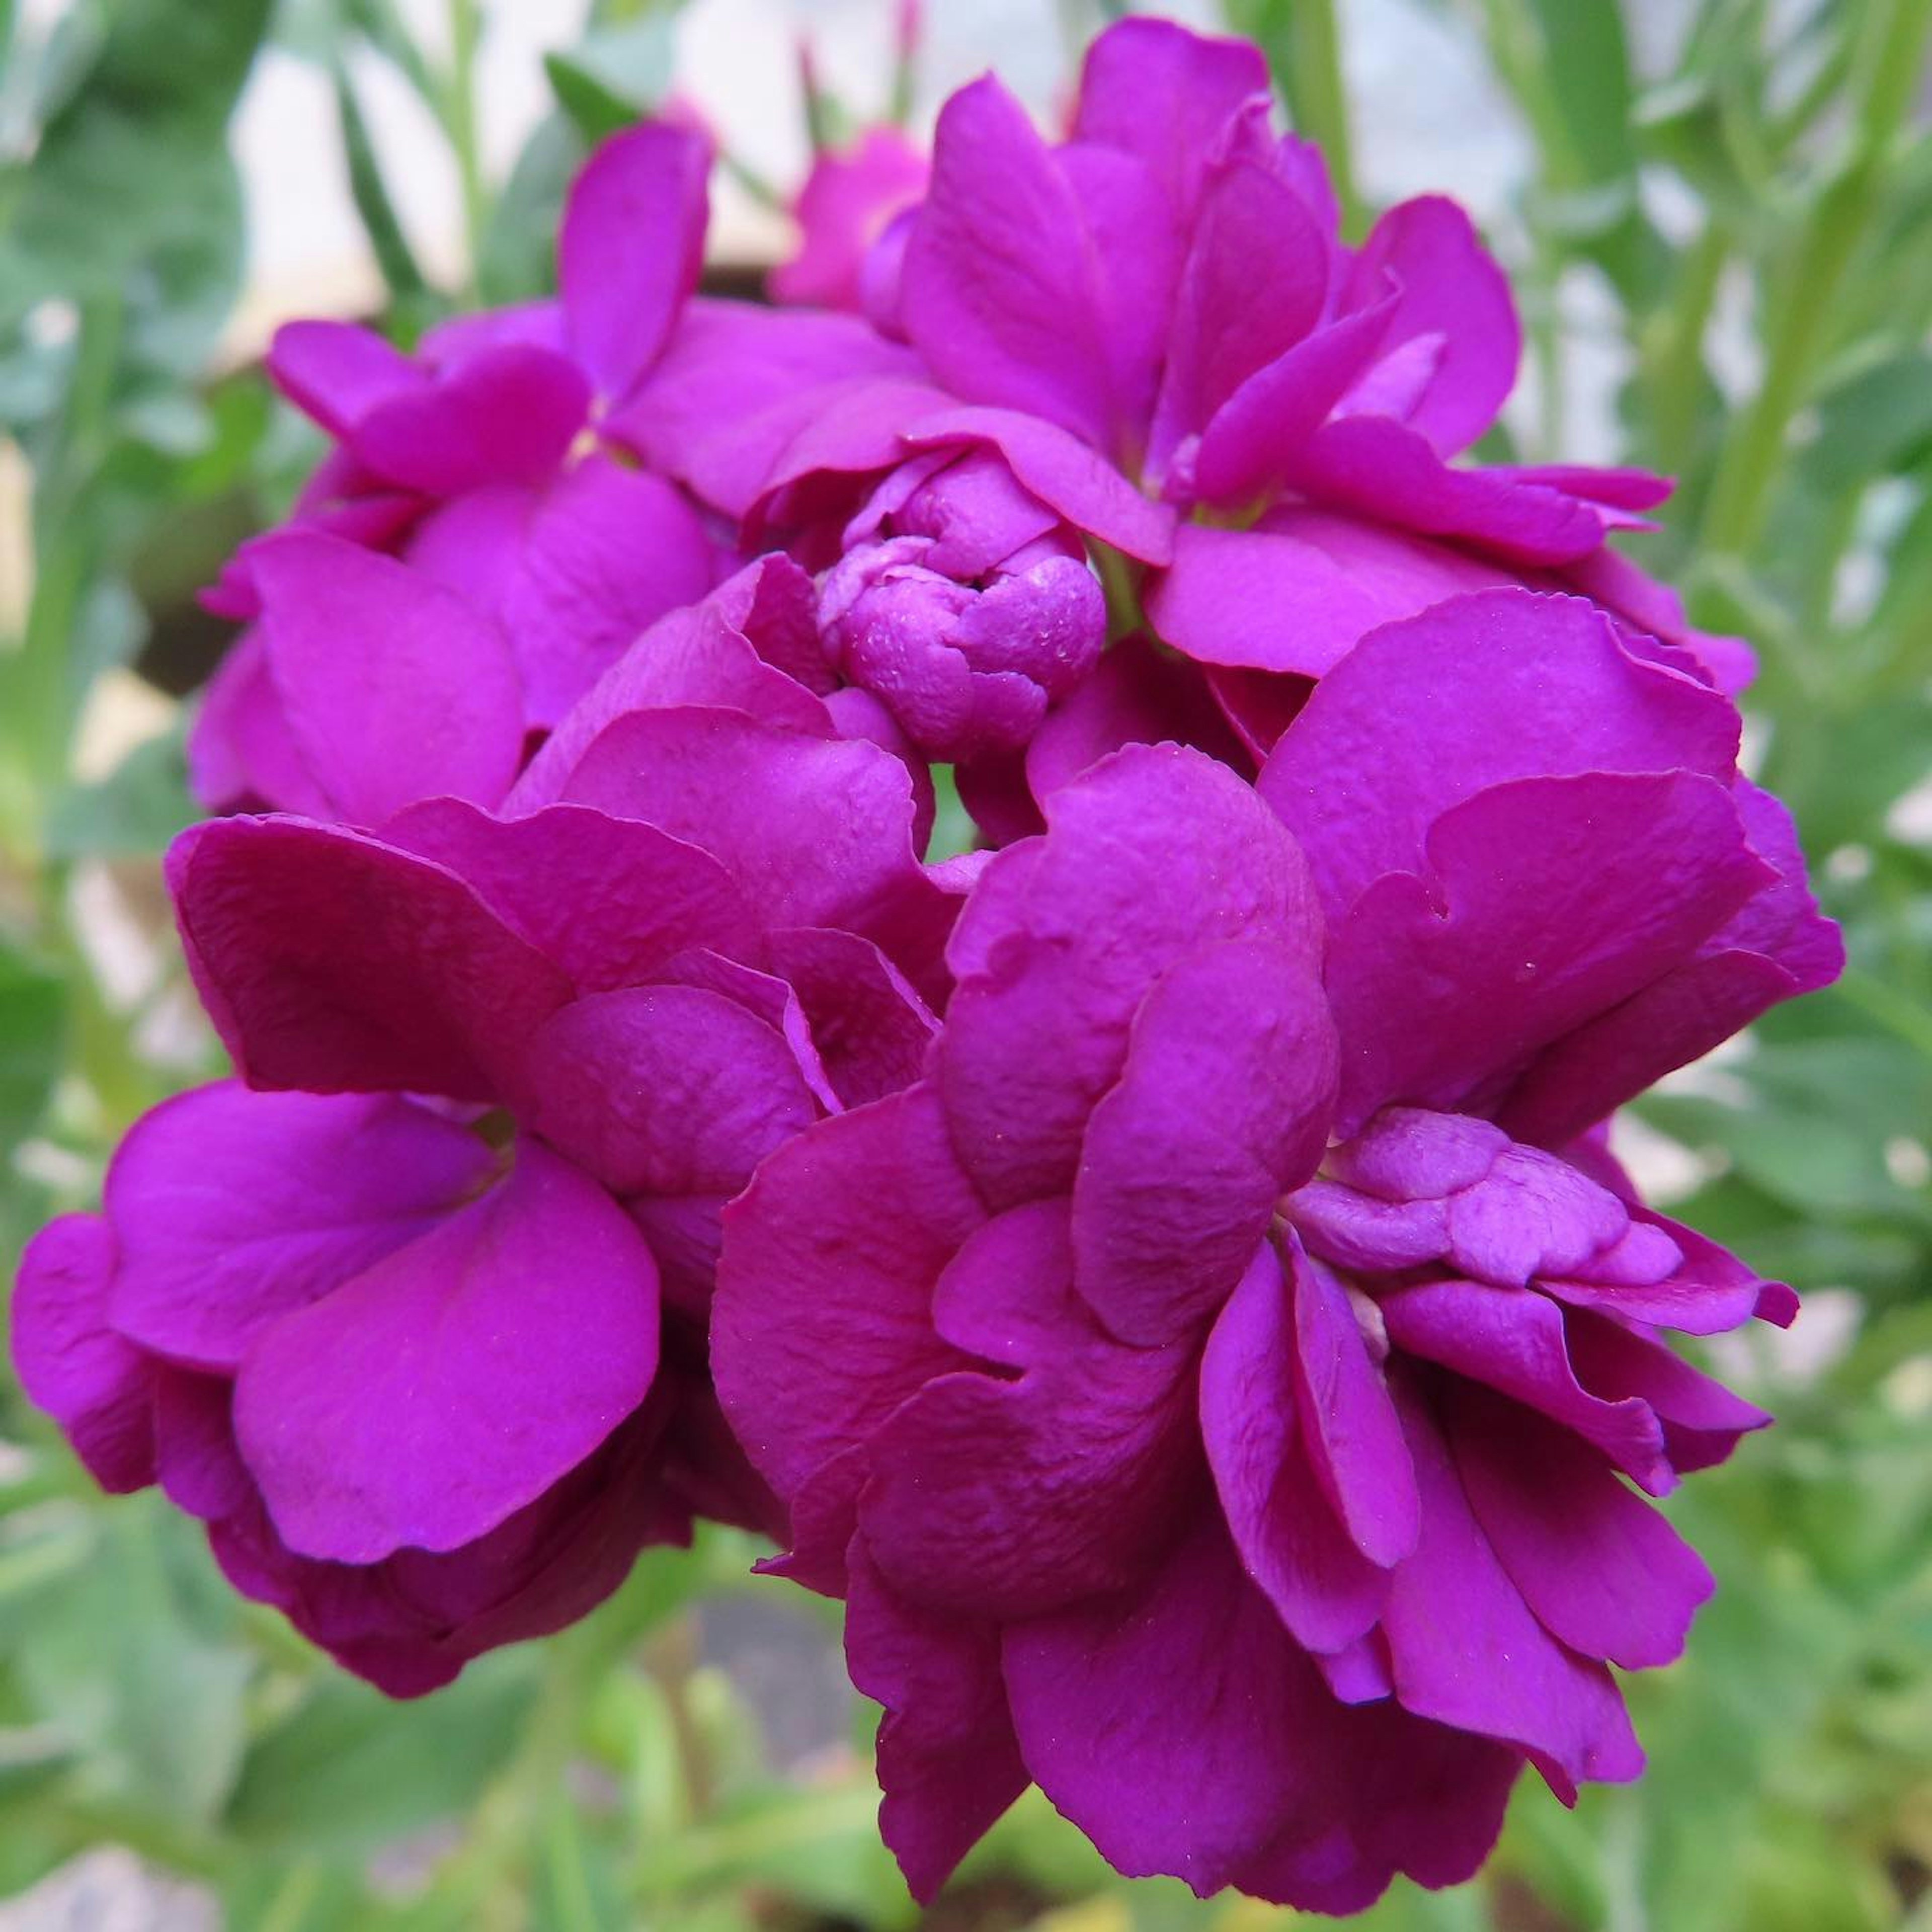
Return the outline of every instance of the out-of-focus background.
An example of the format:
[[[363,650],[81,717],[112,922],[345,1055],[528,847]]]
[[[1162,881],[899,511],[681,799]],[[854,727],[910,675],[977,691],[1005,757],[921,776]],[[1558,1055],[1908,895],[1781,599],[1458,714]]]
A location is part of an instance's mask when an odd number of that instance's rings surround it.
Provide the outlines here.
[[[1645,1102],[1626,1143],[1656,1191],[1808,1298],[1795,1331],[1731,1341],[1721,1364],[1783,1418],[1672,1506],[1721,1581],[1682,1664],[1631,1686],[1653,1768],[1635,1790],[1589,1792],[1573,1815],[1526,1781],[1485,1876],[1443,1898],[1402,1886],[1363,1923],[1388,1932],[1840,1932],[1932,1926],[1932,151],[1924,98],[1931,0],[1232,0],[1184,12],[1262,38],[1297,123],[1324,141],[1360,211],[1430,187],[1462,196],[1516,277],[1528,346],[1505,439],[1524,458],[1641,461],[1681,479],[1660,531],[1630,545],[1684,587],[1697,620],[1756,641],[1750,754],[1790,801],[1853,962],[1843,981]],[[405,340],[450,308],[542,287],[556,197],[587,140],[676,94],[722,136],[712,254],[720,272],[768,266],[788,245],[781,199],[807,161],[794,46],[803,34],[855,123],[878,114],[891,82],[890,0],[0,0],[0,1261],[50,1211],[94,1202],[106,1150],[136,1112],[213,1066],[167,928],[157,854],[186,818],[182,722],[227,634],[191,602],[232,544],[283,510],[320,445],[258,368],[272,326],[299,313],[370,317]],[[426,1702],[396,1706],[339,1675],[219,1582],[192,1526],[149,1496],[107,1502],[0,1378],[0,1928],[428,1932],[645,1926],[691,1932],[885,1932],[922,1922],[875,1838],[868,1711],[844,1687],[832,1621],[801,1594],[754,1582],[745,1539],[716,1534],[692,1559],[651,1555],[616,1599],[576,1631],[484,1660]],[[1248,1932],[1294,1916],[1116,1880],[1035,1794],[1016,1808],[922,1922],[952,1932]],[[988,64],[1051,115],[1103,5],[937,0],[926,8],[914,117]]]

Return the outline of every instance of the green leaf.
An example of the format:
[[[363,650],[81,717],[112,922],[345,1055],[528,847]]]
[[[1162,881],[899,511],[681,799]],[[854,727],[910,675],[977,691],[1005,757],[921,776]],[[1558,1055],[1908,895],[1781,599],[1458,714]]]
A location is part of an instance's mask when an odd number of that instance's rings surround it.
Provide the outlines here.
[[[1630,127],[1633,105],[1628,54],[1618,0],[1524,0],[1540,40],[1540,64],[1577,183],[1598,184],[1629,180],[1634,174],[1636,158]]]
[[[198,1528],[152,1496],[118,1502],[98,1515],[98,1542],[89,1560],[27,1600],[28,1616],[8,1619],[8,1639],[23,1685],[42,1720],[56,1725],[86,1754],[89,1795],[123,1800],[175,1823],[204,1824],[220,1810],[241,1762],[244,1692],[251,1669],[245,1654],[202,1628],[170,1570],[170,1556],[200,1541]],[[188,1552],[203,1567],[208,1558],[199,1550]]]
[[[428,286],[383,178],[380,160],[346,67],[338,62],[332,77],[338,121],[344,147],[352,199],[391,296],[403,299],[421,296]]]
[[[49,815],[45,837],[47,852],[52,856],[154,857],[197,815],[187,788],[183,727],[178,726],[136,745],[108,778],[96,784],[70,788],[56,797]]]
[[[1816,430],[1804,450],[1802,462],[1820,490],[1829,495],[1855,490],[1876,477],[1899,473],[1922,460],[1932,446],[1932,354],[1916,351],[1866,365],[1844,378],[1820,398],[1816,406]]]
[[[670,84],[674,50],[671,21],[665,15],[652,14],[623,24],[595,31],[569,51],[546,55],[545,67],[557,100],[585,142],[593,144],[652,112]]]
[[[453,1685],[426,1700],[398,1704],[365,1685],[332,1674],[320,1679],[302,1705],[254,1742],[244,1761],[226,1820],[232,1833],[256,1846],[345,1849],[380,1846],[472,1804],[515,1744],[540,1681],[533,1656],[524,1653],[494,1656],[473,1666]]]
[[[554,290],[554,242],[570,180],[585,157],[586,145],[569,118],[560,112],[547,115],[528,140],[498,198],[480,249],[476,273],[484,298],[493,304],[509,303],[545,296]]]
[[[50,968],[22,952],[0,946],[0,1145],[10,1150],[30,1135],[41,1116],[64,1062],[65,1052],[65,1000],[60,980]]]
[[[184,8],[170,0],[124,0],[83,82],[44,128],[0,248],[0,284],[8,310],[17,315],[40,298],[123,291],[136,263],[173,261],[159,276],[179,292],[182,260],[202,267],[219,247],[210,232],[232,221],[238,204],[232,195],[211,193],[211,155],[220,159],[224,124],[266,26],[270,0],[220,0],[220,3]]]

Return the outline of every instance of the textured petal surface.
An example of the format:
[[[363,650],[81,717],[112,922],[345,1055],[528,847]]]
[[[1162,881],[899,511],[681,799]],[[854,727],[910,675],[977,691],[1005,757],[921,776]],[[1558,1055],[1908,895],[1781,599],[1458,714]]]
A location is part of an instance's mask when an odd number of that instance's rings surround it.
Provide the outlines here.
[[[1246,938],[1205,949],[1170,969],[1138,1009],[1120,1078],[1093,1110],[1073,1189],[1073,1232],[1079,1293],[1114,1334],[1144,1346],[1174,1340],[1210,1316],[1232,1292],[1269,1223],[1277,1199],[1311,1172],[1325,1144],[1336,1079],[1336,1040],[1318,982],[1298,938],[1288,944],[1273,938]]]
[[[1583,1659],[1546,1633],[1534,1617],[1472,1515],[1451,1454],[1424,1396],[1405,1388],[1398,1394],[1423,1499],[1423,1532],[1415,1552],[1395,1571],[1384,1622],[1392,1651],[1397,1696],[1411,1712],[1522,1746],[1566,1800],[1581,1780],[1625,1781],[1639,1774],[1643,1762],[1616,1688],[1604,1666]]]
[[[1238,530],[1187,524],[1177,532],[1173,565],[1154,582],[1148,600],[1148,619],[1163,640],[1202,662],[1319,676],[1332,671],[1368,632],[1448,598],[1502,582],[1502,574],[1483,562],[1427,539],[1299,507],[1272,512],[1252,529]]]
[[[1228,1528],[1244,1568],[1296,1640],[1312,1650],[1337,1652],[1367,1632],[1376,1621],[1387,1588],[1386,1572],[1358,1550],[1336,1515],[1305,1444],[1296,1370],[1297,1346],[1288,1288],[1273,1244],[1264,1244],[1216,1322],[1203,1357],[1201,1373],[1202,1431]]]
[[[1011,1731],[1000,1670],[998,1627],[989,1622],[916,1609],[899,1599],[877,1574],[861,1537],[853,1545],[844,1648],[853,1683],[886,1709],[878,1738],[878,1778],[884,1794],[879,1826],[915,1897],[929,1902],[964,1856],[1030,1782]]]
[[[22,1255],[10,1307],[12,1362],[27,1396],[58,1422],[88,1471],[105,1490],[118,1492],[139,1489],[154,1479],[151,1371],[146,1358],[107,1325],[107,1305],[116,1263],[115,1238],[104,1220],[91,1215],[70,1214],[52,1221],[34,1236]]]
[[[1121,472],[1074,435],[1052,422],[1008,408],[978,407],[954,410],[926,417],[907,432],[905,442],[912,449],[944,448],[956,443],[983,443],[1000,452],[1024,489],[1073,525],[1130,556],[1157,566],[1172,556],[1175,520],[1172,509],[1142,496]]]
[[[917,381],[923,374],[910,352],[883,338],[857,317],[698,298],[692,299],[670,344],[645,382],[606,421],[607,432],[655,470],[683,482],[704,501],[734,518],[745,514],[760,494],[776,461],[801,430],[839,399],[836,386],[879,380]]]
[[[1379,1365],[1370,1356],[1355,1306],[1341,1282],[1320,1264],[1298,1254],[1292,1258],[1297,1396],[1304,1439],[1323,1488],[1357,1546],[1370,1559],[1386,1568],[1412,1554],[1418,1533],[1420,1504],[1411,1458]]]
[[[1268,91],[1268,73],[1258,50],[1247,40],[1201,36],[1164,19],[1141,17],[1121,20],[1094,39],[1084,59],[1072,132],[1076,140],[1136,154],[1154,171],[1178,215],[1192,212],[1203,172],[1234,116]]]
[[[818,1109],[793,1049],[778,1029],[722,994],[692,986],[664,986],[593,994],[561,1009],[533,1038],[530,1054],[534,1090],[530,1116],[534,1129],[618,1194],[735,1194],[746,1184],[759,1160],[815,1118]]]
[[[279,1323],[252,1352],[236,1383],[237,1438],[280,1534],[293,1550],[344,1562],[368,1563],[404,1547],[448,1551],[489,1532],[587,1456],[645,1399],[658,1360],[657,1275],[643,1239],[613,1202],[568,1163],[526,1142],[507,1181],[318,1303]]]
[[[481,352],[432,382],[385,400],[362,421],[354,433],[354,452],[378,476],[407,488],[438,497],[499,483],[541,484],[555,472],[584,422],[591,398],[585,377],[572,362],[548,349],[512,344]]]
[[[1346,917],[1332,924],[1328,984],[1346,1052],[1340,1130],[1348,1133],[1387,1102],[1418,1102],[1453,1109],[1492,1099],[1532,1054],[1622,1000],[1685,959],[1764,881],[1767,869],[1748,849],[1726,790],[1714,780],[1682,772],[1666,776],[1605,776],[1528,780],[1492,787],[1444,814],[1428,836],[1426,876],[1392,873],[1369,888]]]
[[[1012,1210],[979,1228],[946,1268],[934,1290],[935,1324],[949,1340],[1024,1369],[1017,1380],[962,1372],[936,1378],[892,1414],[873,1441],[860,1517],[873,1558],[900,1595],[941,1609],[1005,1619],[1034,1614],[1130,1581],[1160,1556],[1198,1472],[1188,1439],[1192,1430],[1192,1349],[1122,1347],[1100,1330],[1071,1291],[1072,1261],[1064,1203],[1044,1202]]]
[[[710,137],[695,129],[663,120],[630,128],[604,141],[576,177],[566,202],[558,244],[558,277],[571,347],[604,397],[623,398],[654,361],[698,280],[708,211],[705,185],[712,158]]]
[[[1390,1338],[1402,1352],[1439,1364],[1542,1412],[1596,1447],[1652,1494],[1665,1494],[1676,1483],[1659,1420],[1648,1402],[1634,1395],[1606,1400],[1585,1386],[1570,1358],[1564,1315],[1553,1303],[1532,1292],[1503,1289],[1450,1280],[1396,1288],[1378,1302]]]
[[[1692,1616],[1715,1587],[1707,1568],[1658,1513],[1620,1483],[1607,1464],[1571,1434],[1514,1404],[1466,1385],[1456,1388],[1448,1405],[1457,1468],[1476,1519],[1505,1570],[1546,1630],[1574,1650],[1633,1670],[1669,1664],[1682,1653]]]
[[[730,952],[752,945],[757,926],[743,898],[721,862],[701,848],[651,825],[577,806],[549,806],[524,818],[502,819],[450,800],[430,800],[410,808],[383,827],[386,840],[458,874],[505,924],[544,954],[584,991],[600,991],[646,980],[677,955],[695,946]]]
[[[900,318],[909,336],[944,383],[970,400],[1009,406],[1043,418],[1106,449],[1117,430],[1117,400],[1110,379],[1114,358],[1096,248],[1071,183],[1016,101],[990,76],[954,93],[942,111],[935,134],[932,178],[908,240],[901,288]]]
[[[1106,760],[1048,801],[1049,832],[1037,846],[1015,847],[988,869],[956,932],[950,956],[962,982],[950,1006],[938,1062],[940,1084],[960,1155],[990,1198],[1005,1205],[1070,1184],[1088,1113],[1120,1074],[1134,1012],[1161,974],[1198,949],[1250,934],[1274,938],[1312,966],[1320,940],[1303,861],[1246,785],[1206,758],[1172,747],[1130,748]]]
[[[722,553],[683,494],[661,478],[596,455],[574,466],[545,494],[532,522],[501,618],[520,672],[528,723],[552,726],[644,631],[663,614],[699,600],[712,585]]]
[[[108,1174],[105,1202],[121,1250],[110,1303],[115,1327],[155,1353],[184,1365],[232,1370],[264,1331],[419,1235],[487,1184],[496,1166],[493,1150],[466,1129],[410,1101],[390,1096],[257,1093],[228,1081],[176,1096],[146,1115],[120,1146]]]
[[[492,806],[502,800],[520,764],[524,733],[522,688],[502,633],[461,596],[403,565],[337,538],[292,531],[258,545],[252,554],[271,675],[303,761],[344,820],[374,826],[416,799],[446,794]]]
[[[1275,1900],[1336,1912],[1360,1910],[1403,1868],[1436,1884],[1467,1875],[1492,1844],[1516,1760],[1510,1753],[1423,1724],[1388,1703],[1348,1708],[1336,1702],[1306,1654],[1286,1635],[1265,1598],[1241,1576],[1222,1528],[1210,1516],[1142,1590],[1011,1629],[1004,1660],[1014,1721],[1026,1765],[1055,1805],[1088,1833],[1114,1868],[1131,1876],[1171,1872],[1204,1894],[1232,1882]]]
[[[1330,914],[1339,913],[1384,872],[1417,870],[1428,825],[1484,788],[1528,777],[1580,773],[1695,771],[1728,783],[1737,748],[1738,716],[1727,701],[1689,677],[1630,656],[1603,614],[1582,603],[1512,589],[1464,596],[1371,634],[1324,678],[1263,772],[1258,788],[1304,843]]]
[[[1520,350],[1520,332],[1507,280],[1476,237],[1466,214],[1452,201],[1432,195],[1402,202],[1380,217],[1355,258],[1354,286],[1374,288],[1385,274],[1393,277],[1399,292],[1383,344],[1384,354],[1413,340],[1432,339],[1438,346],[1430,378],[1405,416],[1444,456],[1453,455],[1476,440],[1490,425],[1514,385]]]
[[[922,1088],[817,1125],[771,1156],[727,1216],[712,1330],[712,1369],[725,1412],[754,1464],[791,1506],[798,1535],[800,1492],[837,1457],[856,1451],[898,1405],[932,1378],[968,1361],[934,1332],[928,1314],[933,1286],[961,1243],[986,1215],[950,1149],[940,1112],[929,1089]],[[814,1552],[837,1574],[850,1522],[830,1551]]]
[[[470,887],[448,869],[354,832],[289,819],[232,819],[190,829],[170,848],[166,868],[184,946],[202,1000],[241,1070],[254,1084],[328,1093],[389,1090],[488,1101],[534,1028],[570,994],[563,974],[498,919]]]
[[[920,879],[911,848],[912,791],[904,765],[872,743],[827,740],[772,730],[740,712],[688,706],[621,717],[592,742],[563,788],[566,798],[622,817],[640,818],[705,848],[723,862],[747,897],[775,925],[842,926],[876,931],[901,898],[918,891]]]

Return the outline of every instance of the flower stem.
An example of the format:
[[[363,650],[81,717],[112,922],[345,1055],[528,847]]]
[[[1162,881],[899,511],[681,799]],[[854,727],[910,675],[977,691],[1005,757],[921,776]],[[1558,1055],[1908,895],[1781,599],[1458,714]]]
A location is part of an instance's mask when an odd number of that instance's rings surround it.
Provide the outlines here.
[[[1820,356],[1828,344],[1841,284],[1879,202],[1885,166],[1915,93],[1932,15],[1932,0],[1894,0],[1874,8],[1862,56],[1863,89],[1851,104],[1852,143],[1811,204],[1775,302],[1766,371],[1758,392],[1736,422],[1722,448],[1705,519],[1703,539],[1706,549],[1720,554],[1745,555],[1762,528],[1790,419],[1805,401]]]
[[[482,28],[477,0],[448,0],[450,53],[444,120],[458,170],[467,257],[465,295],[472,302],[478,298],[477,278],[488,220],[488,198],[482,172],[476,114],[475,64]]]
[[[1364,212],[1354,183],[1348,98],[1342,73],[1340,31],[1333,0],[1294,0],[1270,46],[1278,76],[1298,131],[1316,141],[1323,150],[1346,238],[1358,238],[1365,227]]]

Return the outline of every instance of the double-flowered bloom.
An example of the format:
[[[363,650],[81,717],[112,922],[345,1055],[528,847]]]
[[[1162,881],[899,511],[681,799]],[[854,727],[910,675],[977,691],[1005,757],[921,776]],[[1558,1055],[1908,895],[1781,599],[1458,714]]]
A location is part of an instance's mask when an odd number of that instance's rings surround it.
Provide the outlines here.
[[[721,1210],[770,1150],[813,1119],[888,1093],[916,1073],[945,982],[939,954],[956,902],[914,857],[911,778],[890,752],[839,736],[823,703],[757,654],[812,635],[809,586],[794,566],[773,559],[662,624],[566,718],[500,812],[449,793],[380,812],[397,750],[380,738],[337,740],[332,791],[370,806],[358,826],[285,816],[215,820],[183,835],[169,874],[195,980],[243,1079],[182,1096],[137,1125],[110,1172],[104,1216],[58,1221],[28,1250],[14,1306],[16,1356],[26,1382],[111,1488],[156,1481],[199,1516],[237,1587],[279,1606],[350,1666],[403,1694],[434,1688],[478,1650],[570,1621],[616,1585],[644,1543],[685,1537],[694,1510],[766,1528],[782,1520],[730,1444],[709,1393],[704,1347]],[[395,614],[424,628],[453,605]]]
[[[843,314],[694,297],[707,149],[670,127],[620,136],[579,176],[560,239],[560,301],[447,326],[406,358],[364,332],[316,324],[284,334],[276,374],[337,442],[290,524],[243,551],[220,599],[252,623],[202,712],[195,776],[219,818],[184,835],[168,867],[189,965],[238,1078],[172,1100],[135,1126],[109,1171],[104,1212],[57,1220],[30,1247],[14,1307],[21,1375],[106,1486],[155,1483],[207,1526],[226,1572],[357,1671],[399,1694],[434,1688],[482,1649],[566,1623],[700,1514],[768,1532],[782,1574],[846,1600],[851,1673],[882,1705],[883,1828],[922,1897],[1032,1780],[1120,1868],[1334,1912],[1475,1868],[1525,1763],[1563,1798],[1642,1763],[1612,1672],[1673,1658],[1711,1578],[1649,1502],[1766,1421],[1664,1339],[1792,1318],[1792,1294],[1646,1207],[1608,1150],[1609,1118],[1652,1082],[1838,970],[1784,812],[1738,770],[1742,647],[1690,632],[1672,596],[1607,547],[1665,488],[1639,473],[1468,464],[1514,377],[1519,334],[1504,280],[1451,204],[1408,202],[1348,247],[1316,152],[1272,133],[1257,51],[1135,18],[1094,44],[1066,140],[1048,142],[991,79],[948,102],[931,160],[895,152],[887,222],[830,206],[788,288]],[[926,866],[934,761],[949,764],[992,853]]]
[[[1736,775],[1737,715],[1686,667],[1635,653],[1580,600],[1484,592],[1371,634],[1320,686],[1252,788],[1196,752],[1168,746],[1118,752],[1049,799],[1047,832],[1005,849],[980,879],[951,941],[956,987],[926,1079],[782,1149],[730,1210],[712,1358],[728,1414],[792,1516],[786,1573],[848,1598],[854,1676],[884,1704],[885,1828],[916,1890],[928,1892],[1030,1778],[1122,1868],[1330,1910],[1365,1905],[1398,1870],[1439,1884],[1474,1869],[1525,1760],[1567,1798],[1580,1780],[1634,1776],[1642,1761],[1607,1669],[1667,1661],[1710,1584],[1701,1564],[1622,1478],[1656,1496],[1767,1419],[1686,1364],[1659,1337],[1791,1316],[1792,1297],[1642,1208],[1591,1130],[1612,1107],[1778,997],[1830,976],[1837,941],[1807,898],[1782,814]]]

